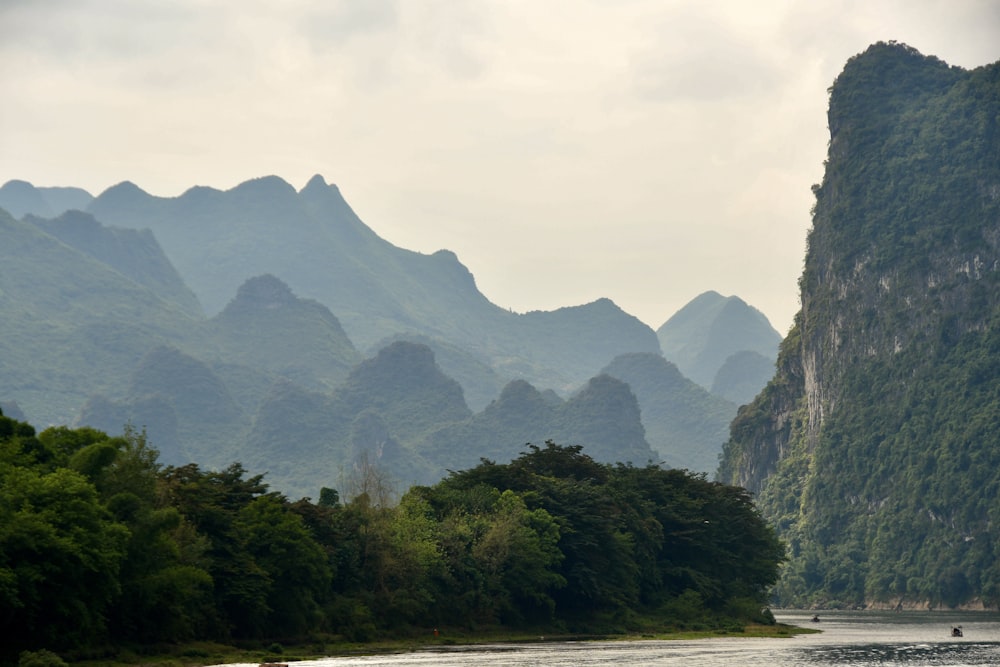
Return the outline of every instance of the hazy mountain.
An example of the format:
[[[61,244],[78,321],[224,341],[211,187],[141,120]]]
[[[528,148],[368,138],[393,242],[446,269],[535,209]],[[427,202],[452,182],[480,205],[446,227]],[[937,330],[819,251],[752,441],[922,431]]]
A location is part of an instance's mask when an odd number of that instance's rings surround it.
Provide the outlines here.
[[[238,448],[248,429],[249,421],[229,392],[224,382],[204,363],[171,347],[156,347],[145,355],[135,370],[124,399],[115,402],[99,395],[92,396],[81,412],[79,423],[113,433],[120,432],[123,424],[129,423],[138,428],[146,428],[150,441],[160,450],[163,463],[178,465],[193,461],[222,465],[238,458]]]
[[[705,388],[712,390],[716,385],[716,375],[731,355],[749,350],[774,361],[781,338],[762,313],[735,296],[725,297],[713,291],[708,291],[695,298],[667,320],[656,332],[664,358],[676,364],[683,374]],[[719,395],[727,397],[744,393],[721,382],[718,386]],[[751,378],[733,378],[737,384],[746,384]]]
[[[273,276],[267,275],[252,278],[239,287],[235,297],[223,311],[209,321],[208,328],[215,345],[217,358],[230,364],[254,368],[287,378],[308,389],[331,390],[345,380],[353,367],[361,361],[361,356],[348,338],[336,317],[324,306],[315,301],[297,298],[285,283]]]
[[[518,335],[511,338],[522,343],[512,348],[530,349],[536,368],[531,371],[520,366],[521,362],[509,363],[510,355],[497,365],[500,372],[511,376],[532,379],[540,386],[561,389],[575,388],[596,375],[609,360],[622,353],[639,352],[660,353],[660,348],[655,332],[635,317],[624,312],[612,300],[604,298],[585,305],[560,308],[553,311],[532,311],[518,318]],[[547,368],[556,369],[551,375]]]
[[[165,300],[176,304],[189,314],[196,317],[202,314],[201,307],[193,293],[184,283],[173,266],[166,257],[150,231],[105,227],[89,214],[72,209],[53,219],[43,219],[30,214],[24,219],[34,224],[52,236],[118,271],[135,282],[148,288]]]
[[[750,403],[773,376],[775,372],[775,359],[751,350],[743,350],[730,355],[716,373],[711,389],[711,393],[739,405]]]
[[[565,402],[557,415],[557,425],[561,427],[558,440],[571,444],[583,445],[591,456],[598,461],[633,463],[638,466],[658,462],[658,457],[646,441],[637,400],[629,385],[615,378],[602,374],[591,379],[586,386]]]
[[[298,295],[322,302],[338,316],[356,345],[366,347],[379,339],[429,321],[431,330],[450,327],[449,319],[432,320],[457,308],[503,312],[475,291],[472,275],[446,250],[429,256],[401,249],[381,239],[359,220],[335,187],[315,176],[300,192],[276,176],[254,179],[225,192],[198,186],[175,198],[156,198],[128,182],[110,188],[94,200],[88,209],[107,224],[151,228],[170,258],[211,314],[220,311],[245,279],[266,273],[282,278]]]
[[[220,310],[245,280],[265,273],[276,276],[302,297],[319,301],[335,314],[355,346],[362,350],[399,334],[424,336],[467,350],[503,378],[521,377],[566,393],[579,387],[617,354],[634,351],[656,352],[660,349],[654,331],[607,300],[546,313],[515,314],[491,304],[477,289],[472,275],[449,250],[426,255],[398,248],[380,238],[360,220],[335,187],[316,175],[299,193],[276,176],[251,180],[225,192],[203,187],[192,188],[177,198],[155,198],[128,182],[109,188],[87,207],[103,223],[126,227],[151,228],[173,264],[210,314]]]
[[[255,416],[253,431],[248,438],[244,461],[255,470],[267,470],[280,489],[295,489],[315,497],[321,486],[337,487],[363,454],[405,486],[417,482],[424,483],[439,478],[441,470],[399,444],[413,442],[442,425],[467,419],[472,415],[465,404],[458,383],[444,375],[435,363],[432,351],[427,346],[398,341],[357,365],[342,386],[329,395],[311,392],[287,383],[277,386]]]
[[[363,459],[382,465],[402,484],[434,481],[458,460],[452,451],[433,458],[419,449],[431,434],[475,419],[460,384],[440,370],[429,347],[397,340],[363,361],[330,309],[314,300],[298,297],[281,279],[269,274],[246,279],[222,311],[207,320],[182,297],[189,294],[149,231],[104,227],[91,214],[71,212],[53,220],[0,218],[2,306],[0,395],[19,401],[37,423],[89,425],[117,434],[127,422],[144,429],[166,463],[196,462],[217,467],[238,459],[260,471],[270,471],[276,488],[317,494],[318,486],[337,484]],[[587,445],[598,458],[643,462],[657,458],[644,439],[637,405],[629,387],[611,378],[596,378],[566,402],[549,389],[534,394],[551,415],[529,433],[535,443],[551,438]],[[652,331],[605,299],[591,304],[510,319],[510,341],[540,330],[548,338],[535,349],[582,373],[602,356],[602,332],[621,331],[626,345],[656,343]],[[429,339],[477,393],[482,408],[500,394],[501,376],[473,354],[452,343]],[[491,433],[512,459],[523,449],[522,430]],[[481,456],[496,453],[473,439],[460,444],[474,466]],[[536,362],[511,355],[504,363],[512,374],[533,368]],[[536,374],[556,376],[551,364]],[[563,391],[573,380],[560,376]]]
[[[637,353],[618,356],[601,372],[626,382],[635,394],[640,407],[646,438],[663,462],[672,467],[714,474],[717,468],[722,446],[728,438],[729,424],[735,415],[737,406],[733,403],[714,395],[682,375],[676,366],[659,355]]]
[[[429,434],[413,447],[429,462],[435,463],[442,469],[460,470],[476,466],[483,458],[506,463],[526,450],[525,444],[541,444],[550,439],[560,443],[582,445],[587,453],[601,462],[632,462],[639,466],[658,458],[646,441],[635,396],[626,384],[608,376],[594,377],[580,392],[565,401],[554,401],[552,396],[539,391],[523,380],[516,380],[507,385],[499,397],[481,412],[464,421],[447,425]]]
[[[814,187],[816,202],[801,284],[802,309],[781,348],[775,377],[752,404],[739,410],[721,466],[722,481],[740,483],[759,495],[760,507],[790,544],[790,559],[778,592],[782,604],[921,606],[925,605],[996,604],[1000,599],[1000,443],[1000,194],[1000,63],[965,72],[899,43],[879,43],[849,61],[832,87],[829,105],[830,145],[822,184]]]
[[[70,187],[46,187],[38,188],[27,182],[19,180],[11,180],[0,187],[0,207],[7,211],[14,217],[19,219],[29,214],[45,218],[56,217],[69,210],[84,210],[93,198],[88,192],[80,188]]]
[[[379,351],[377,355],[360,363],[351,373],[341,389],[337,392],[338,402],[348,414],[358,415],[367,409],[377,410],[396,433],[404,433],[411,437],[422,434],[444,422],[463,420],[472,415],[464,400],[462,388],[455,380],[445,375],[436,364],[433,353],[427,346],[398,341]]]
[[[48,234],[34,224],[16,220],[0,210],[0,313],[0,395],[16,401],[36,425],[70,424],[89,394],[100,393],[116,396],[122,392],[139,360],[152,348],[167,341],[183,341],[198,327],[198,320],[176,304],[164,300],[157,292],[131,279],[110,266]]]
[[[343,385],[330,394],[307,391],[288,382],[276,385],[257,413],[242,459],[254,471],[266,471],[280,489],[315,496],[322,486],[342,487],[362,465],[376,465],[398,488],[435,482],[449,471],[474,467],[483,458],[506,462],[518,456],[528,443],[543,443],[548,439],[584,446],[589,454],[600,461],[631,461],[639,465],[658,459],[645,440],[638,405],[628,385],[607,375],[594,378],[579,393],[564,401],[549,392],[540,392],[523,380],[512,381],[482,412],[473,414],[465,405],[459,384],[441,372],[429,347],[400,340],[379,351],[377,355],[358,364]]]
[[[477,356],[458,346],[423,335],[410,333],[397,335],[383,340],[370,349],[367,356],[372,356],[381,349],[395,342],[406,341],[425,345],[433,351],[436,362],[445,374],[459,382],[462,387],[466,404],[474,411],[480,411],[498,397],[505,384],[510,378],[506,379]]]
[[[223,465],[239,459],[256,471],[269,471],[276,489],[316,494],[321,485],[336,485],[365,461],[378,464],[403,484],[433,481],[460,462],[473,467],[483,456],[510,460],[529,442],[581,444],[598,460],[645,463],[662,457],[650,447],[635,393],[623,380],[599,375],[610,359],[633,351],[661,362],[657,333],[609,300],[521,315],[497,308],[478,292],[472,274],[447,250],[424,256],[392,246],[362,224],[334,187],[315,176],[299,193],[279,178],[253,179],[226,192],[198,187],[175,198],[155,198],[126,181],[88,203],[88,212],[70,211],[48,220],[29,213],[20,223],[7,216],[0,295],[6,302],[0,396],[18,400],[35,423],[85,423],[117,434],[126,423],[145,429],[166,462]],[[660,447],[672,464],[707,471],[718,444],[705,445],[686,423],[666,424],[671,411],[646,407],[654,435],[662,443],[676,432],[686,435]],[[705,406],[694,410],[703,430],[713,430],[717,399],[704,392]],[[55,193],[22,183],[8,188],[38,202]],[[352,336],[370,353],[363,359]],[[647,383],[643,395],[658,396]],[[214,316],[205,318],[199,299]],[[696,448],[685,459],[682,447]]]
[[[0,414],[9,418],[20,421],[23,421],[25,416],[16,401],[0,401]]]

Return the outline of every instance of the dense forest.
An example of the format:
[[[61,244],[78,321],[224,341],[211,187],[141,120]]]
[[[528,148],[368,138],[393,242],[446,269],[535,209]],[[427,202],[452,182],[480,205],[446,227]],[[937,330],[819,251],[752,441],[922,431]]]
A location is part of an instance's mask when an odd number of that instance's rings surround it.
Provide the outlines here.
[[[217,472],[194,465],[164,466],[143,432],[130,428],[113,437],[91,428],[52,427],[39,433],[29,424],[0,415],[0,619],[5,635],[0,662],[12,665],[24,651],[52,651],[69,658],[113,656],[123,647],[152,646],[204,638],[228,642],[357,641],[450,629],[527,628],[566,633],[619,633],[653,621],[660,627],[735,627],[751,621],[774,622],[764,605],[785,553],[771,528],[760,518],[747,492],[685,471],[596,462],[577,446],[528,446],[518,459],[502,464],[485,460],[432,486],[412,487],[397,498],[377,467],[359,467],[344,494],[323,487],[318,499],[289,500],[237,463]]]

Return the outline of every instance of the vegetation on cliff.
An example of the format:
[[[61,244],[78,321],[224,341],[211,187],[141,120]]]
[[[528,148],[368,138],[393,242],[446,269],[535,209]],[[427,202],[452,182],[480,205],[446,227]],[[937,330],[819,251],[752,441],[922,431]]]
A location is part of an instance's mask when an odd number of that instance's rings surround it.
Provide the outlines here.
[[[1000,63],[965,72],[897,43],[879,43],[850,60],[830,90],[830,149],[823,183],[815,187],[816,203],[801,286],[802,309],[780,352],[775,379],[733,422],[719,477],[757,492],[762,510],[789,543],[790,559],[777,590],[781,604],[856,605],[867,603],[955,605],[977,601],[1000,604],[1000,537],[996,519],[1000,509],[1000,388],[1000,159]]]

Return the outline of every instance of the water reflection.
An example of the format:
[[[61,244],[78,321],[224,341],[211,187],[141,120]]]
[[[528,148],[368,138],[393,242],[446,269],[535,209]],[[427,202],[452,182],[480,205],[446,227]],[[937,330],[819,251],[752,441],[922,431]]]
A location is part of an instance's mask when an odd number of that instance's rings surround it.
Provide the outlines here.
[[[813,635],[809,646],[796,648],[790,664],[834,666],[911,665],[1000,665],[1000,617],[992,613],[930,612],[826,612],[819,623],[807,623],[805,613],[787,612],[778,615],[780,621],[803,626],[810,625],[824,630],[821,635]],[[953,637],[952,631],[956,626],[963,629],[962,637]]]
[[[995,644],[947,644],[889,645],[871,644],[869,645],[820,647],[802,650],[796,658],[804,664],[819,665],[857,665],[861,666],[880,665],[995,665],[1000,664],[1000,647]]]
[[[821,612],[819,623],[811,623],[813,612],[791,612],[775,613],[780,622],[821,630],[819,634],[798,635],[792,638],[727,638],[685,641],[579,642],[516,644],[468,647],[444,647],[407,654],[325,659],[292,663],[298,667],[416,667],[474,665],[478,667],[524,667],[546,665],[582,665],[715,667],[733,665],[741,667],[805,667],[940,666],[961,667],[1000,664],[1000,615],[989,613],[937,613]],[[951,628],[963,625],[964,637],[952,638]]]

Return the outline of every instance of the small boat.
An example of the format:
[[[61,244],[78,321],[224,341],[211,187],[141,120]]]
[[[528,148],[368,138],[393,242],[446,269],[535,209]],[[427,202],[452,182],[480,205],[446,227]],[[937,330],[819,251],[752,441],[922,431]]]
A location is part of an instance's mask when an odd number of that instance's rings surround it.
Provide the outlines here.
[[[951,636],[954,637],[963,637],[963,632],[961,626],[954,626],[951,631]]]
[[[811,622],[817,623],[820,622],[820,619],[818,615],[814,615],[811,620]]]

